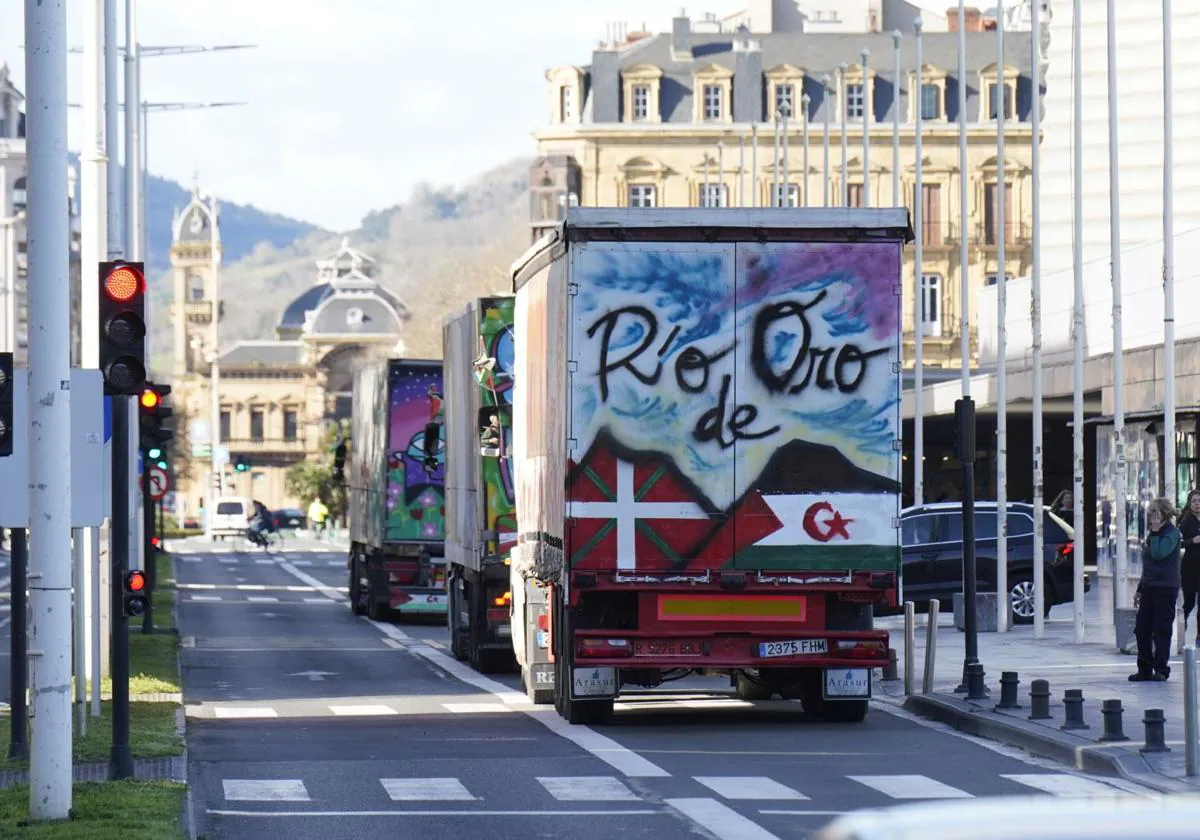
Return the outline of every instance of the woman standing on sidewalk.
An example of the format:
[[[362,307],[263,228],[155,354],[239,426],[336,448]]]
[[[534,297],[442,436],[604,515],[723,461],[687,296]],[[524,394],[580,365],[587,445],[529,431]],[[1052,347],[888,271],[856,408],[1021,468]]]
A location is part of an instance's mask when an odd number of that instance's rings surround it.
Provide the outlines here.
[[[1150,531],[1142,550],[1142,575],[1138,588],[1140,600],[1135,623],[1135,633],[1138,649],[1137,672],[1129,677],[1129,681],[1165,681],[1170,675],[1169,659],[1175,612],[1181,581],[1181,534],[1172,522],[1175,513],[1173,502],[1159,497],[1150,504],[1147,516]]]
[[[1187,504],[1179,521],[1183,550],[1181,577],[1183,593],[1184,630],[1186,634],[1188,616],[1197,602],[1197,596],[1200,591],[1200,490],[1193,490],[1189,493]],[[1200,624],[1197,626],[1197,645],[1200,646]]]

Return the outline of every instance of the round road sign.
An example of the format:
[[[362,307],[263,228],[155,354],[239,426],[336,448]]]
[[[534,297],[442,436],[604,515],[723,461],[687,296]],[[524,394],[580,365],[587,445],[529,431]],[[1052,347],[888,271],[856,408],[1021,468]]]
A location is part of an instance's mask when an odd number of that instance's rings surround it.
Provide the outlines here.
[[[159,500],[163,498],[168,490],[169,480],[165,471],[157,467],[151,467],[147,473],[147,477],[149,484],[149,495],[154,500]]]

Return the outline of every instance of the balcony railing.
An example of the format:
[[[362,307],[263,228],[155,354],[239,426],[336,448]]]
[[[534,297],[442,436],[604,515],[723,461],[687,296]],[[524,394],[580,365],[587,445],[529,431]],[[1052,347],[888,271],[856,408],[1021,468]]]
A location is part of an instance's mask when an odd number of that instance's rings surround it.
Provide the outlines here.
[[[959,242],[959,228],[957,224],[949,221],[923,220],[919,227],[922,238],[922,244],[924,248],[935,248],[957,246]]]
[[[235,437],[231,438],[223,438],[222,444],[234,453],[241,452],[259,452],[270,451],[297,452],[305,450],[305,442],[299,438],[289,440],[281,437],[266,437],[262,438],[244,437]]]
[[[1007,247],[1011,246],[1018,247],[1028,244],[1031,237],[1029,225],[1025,221],[1016,220],[1006,222],[1004,226],[1004,243]],[[973,244],[978,247],[993,248],[999,246],[1001,233],[999,225],[981,223],[977,225],[973,239]]]

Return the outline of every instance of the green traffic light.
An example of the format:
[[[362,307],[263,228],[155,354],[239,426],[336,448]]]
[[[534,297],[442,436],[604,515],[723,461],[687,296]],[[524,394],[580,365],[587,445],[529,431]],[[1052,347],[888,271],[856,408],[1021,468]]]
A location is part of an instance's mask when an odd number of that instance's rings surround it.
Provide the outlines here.
[[[168,466],[167,462],[165,460],[161,460],[157,462],[156,466],[161,469],[166,470]]]
[[[162,450],[156,447],[150,449],[147,454],[150,459],[157,459],[162,457]]]

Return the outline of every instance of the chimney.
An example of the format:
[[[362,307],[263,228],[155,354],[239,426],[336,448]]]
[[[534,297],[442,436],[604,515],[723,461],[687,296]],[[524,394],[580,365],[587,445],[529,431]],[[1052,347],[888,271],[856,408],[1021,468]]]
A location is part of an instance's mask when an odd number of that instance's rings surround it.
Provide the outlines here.
[[[620,79],[619,54],[615,45],[610,43],[593,52],[590,84],[593,110],[592,121],[599,124],[620,122]]]
[[[983,14],[977,7],[964,7],[964,31],[968,33],[977,33],[985,31]],[[951,7],[946,13],[949,32],[958,32],[958,7]]]
[[[732,97],[733,119],[735,123],[763,122],[763,103],[762,89],[763,60],[760,42],[751,40],[748,35],[740,33],[734,40],[734,71]]]
[[[673,60],[688,60],[692,58],[690,45],[691,21],[687,16],[685,9],[681,9],[679,15],[672,20],[672,33],[671,52]]]

